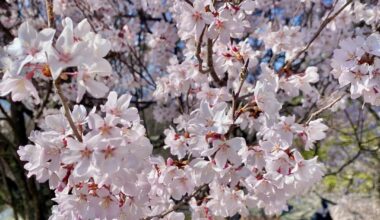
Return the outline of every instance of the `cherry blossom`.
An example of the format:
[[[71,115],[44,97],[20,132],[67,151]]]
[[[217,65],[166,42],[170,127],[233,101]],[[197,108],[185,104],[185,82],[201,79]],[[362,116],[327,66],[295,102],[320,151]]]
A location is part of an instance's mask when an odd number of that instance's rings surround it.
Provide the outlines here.
[[[297,7],[289,0],[273,2],[245,0],[241,1],[181,0],[165,1],[157,0],[105,2],[94,0],[87,0],[75,5],[68,1],[54,1],[53,15],[47,12],[50,27],[36,21],[21,21],[16,36],[1,52],[0,96],[7,102],[17,102],[32,113],[24,114],[31,125],[29,140],[21,144],[17,152],[29,177],[34,176],[38,182],[48,182],[55,195],[51,219],[186,219],[182,207],[189,211],[193,219],[221,219],[237,215],[248,216],[251,210],[259,208],[269,215],[278,215],[287,210],[289,200],[308,191],[324,177],[326,171],[317,156],[310,158],[301,156],[330,136],[328,122],[322,113],[338,114],[337,103],[344,108],[357,99],[367,105],[380,105],[380,35],[374,31],[378,29],[377,4],[339,1],[333,7],[318,1],[300,1]],[[0,15],[1,28],[10,26],[20,17]],[[332,95],[339,91],[342,95],[337,99]]]

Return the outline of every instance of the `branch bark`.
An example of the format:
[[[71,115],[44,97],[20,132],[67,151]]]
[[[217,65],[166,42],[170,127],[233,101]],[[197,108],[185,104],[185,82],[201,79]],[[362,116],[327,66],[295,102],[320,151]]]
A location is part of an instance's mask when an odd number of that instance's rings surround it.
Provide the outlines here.
[[[215,70],[213,60],[213,43],[212,39],[209,38],[207,41],[207,63],[209,70],[209,72],[214,81],[220,86],[224,86],[225,84],[225,82],[219,79],[219,78]]]
[[[53,7],[53,0],[45,0],[46,12],[47,12],[48,22],[48,27],[53,28],[55,28],[55,23]]]
[[[53,82],[57,93],[60,98],[62,105],[64,109],[64,114],[68,121],[70,126],[73,131],[74,134],[78,141],[82,142],[83,141],[82,136],[79,132],[72,118],[70,109],[68,105],[66,97],[64,95],[60,85],[60,80],[59,78]]]
[[[64,95],[60,85],[61,83],[60,77],[53,82],[57,93],[60,98],[60,100],[64,109],[64,114],[68,121],[70,126],[73,131],[74,134],[78,141],[82,142],[83,141],[82,137],[77,128],[72,118],[70,109],[68,105],[66,97]],[[46,5],[46,9],[48,18],[48,25],[51,29],[55,27],[55,21],[54,17],[53,4],[52,0],[47,0],[45,1]]]

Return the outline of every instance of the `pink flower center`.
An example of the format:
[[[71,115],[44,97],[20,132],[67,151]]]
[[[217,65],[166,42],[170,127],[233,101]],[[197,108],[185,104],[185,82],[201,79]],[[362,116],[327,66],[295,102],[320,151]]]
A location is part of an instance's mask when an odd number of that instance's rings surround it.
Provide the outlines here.
[[[102,151],[103,155],[104,154],[105,159],[109,158],[114,156],[114,153],[115,149],[110,146],[107,146],[107,148],[103,150]]]
[[[80,151],[82,157],[85,158],[90,158],[91,155],[93,151],[89,149],[86,147],[85,148],[85,149]]]
[[[197,10],[197,12],[193,13],[193,15],[192,15],[194,19],[196,22],[200,20],[202,20],[201,12],[200,14]]]
[[[29,55],[34,56],[35,56],[35,53],[36,55],[39,51],[39,50],[33,47],[34,48],[30,48],[27,52]]]
[[[32,71],[28,72],[27,72],[25,76],[26,79],[31,80],[33,78],[34,74],[34,72]]]
[[[219,29],[223,29],[224,27],[224,22],[218,19],[217,19],[215,23],[216,28]]]
[[[71,55],[67,53],[60,53],[59,56],[59,61],[62,62],[67,63],[71,61],[72,59]]]

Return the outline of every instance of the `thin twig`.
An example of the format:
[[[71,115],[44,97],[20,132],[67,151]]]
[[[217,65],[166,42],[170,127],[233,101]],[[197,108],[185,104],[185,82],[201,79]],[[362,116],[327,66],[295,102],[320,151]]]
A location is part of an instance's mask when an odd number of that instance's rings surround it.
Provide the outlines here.
[[[155,81],[151,75],[148,69],[144,64],[141,59],[138,55],[137,53],[132,46],[128,43],[127,44],[128,48],[130,49],[131,53],[136,60],[145,71],[147,74],[147,75],[151,81],[151,82],[155,89],[156,88],[156,84]],[[143,76],[142,72],[141,75]],[[146,80],[148,81],[147,78]]]
[[[56,89],[56,92],[60,98],[60,100],[64,109],[64,114],[69,123],[70,126],[73,131],[74,134],[78,141],[83,142],[82,137],[77,128],[72,118],[70,109],[68,105],[67,100],[62,91],[61,86],[60,87],[61,82],[60,78],[59,78],[54,81],[54,85]],[[45,1],[46,5],[46,9],[48,17],[48,25],[50,28],[54,28],[54,17],[53,4],[52,0],[47,0]]]
[[[187,203],[191,198],[197,196],[197,194],[203,190],[206,185],[202,185],[204,186],[201,186],[190,195],[184,196],[180,202],[176,204],[171,208],[167,210],[160,214],[152,216],[143,219],[146,220],[150,220],[156,218],[160,219],[164,217],[172,212],[177,210],[178,209],[183,205]]]
[[[59,78],[53,82],[56,89],[56,92],[60,98],[62,104],[64,109],[64,114],[68,121],[70,126],[73,131],[74,134],[78,141],[83,142],[82,137],[77,128],[72,118],[69,106],[68,105],[66,98],[63,93],[60,84],[60,78]]]
[[[332,102],[325,106],[312,113],[309,118],[306,122],[305,124],[307,124],[315,117],[324,111],[330,108],[336,103],[343,98],[346,94],[344,93],[342,94],[332,101]]]
[[[331,16],[327,16],[325,20],[323,21],[318,29],[311,39],[303,49],[296,54],[293,58],[286,62],[286,64],[281,68],[280,72],[283,72],[289,69],[292,63],[301,55],[309,49],[309,48],[312,44],[318,37],[325,27],[332,21],[348,6],[352,3],[353,3],[353,0],[348,0],[336,13]],[[330,11],[329,15],[333,12],[331,11]]]
[[[240,75],[240,83],[237,92],[233,94],[232,106],[233,112],[232,110],[233,116],[232,114],[233,120],[234,122],[236,119],[235,111],[237,110],[238,102],[240,93],[247,76],[248,71],[249,59],[247,59],[244,66],[243,66],[239,75]]]
[[[352,163],[361,155],[362,151],[362,149],[359,149],[359,150],[352,158],[347,161],[337,170],[333,172],[328,172],[330,173],[325,174],[325,176],[335,175],[343,171],[346,167]]]
[[[9,124],[12,128],[16,127],[14,125],[14,123],[12,119],[5,110],[1,104],[0,105],[0,111],[3,115],[5,118],[4,118]]]
[[[42,115],[43,111],[47,104],[49,100],[50,95],[51,93],[52,85],[50,82],[47,89],[47,92],[41,105],[39,109],[36,114],[35,119],[35,120],[39,118]]]

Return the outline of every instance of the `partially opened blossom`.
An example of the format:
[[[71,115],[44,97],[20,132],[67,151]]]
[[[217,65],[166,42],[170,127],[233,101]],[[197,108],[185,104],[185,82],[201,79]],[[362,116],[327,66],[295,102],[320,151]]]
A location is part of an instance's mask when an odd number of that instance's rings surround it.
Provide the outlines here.
[[[318,120],[309,121],[311,122],[305,127],[303,132],[301,133],[300,134],[301,138],[306,142],[305,145],[306,150],[311,150],[309,149],[313,148],[313,145],[316,141],[324,139],[326,137],[326,133],[325,133],[328,129],[328,127],[324,124],[321,122],[324,120],[320,119],[316,119]]]

